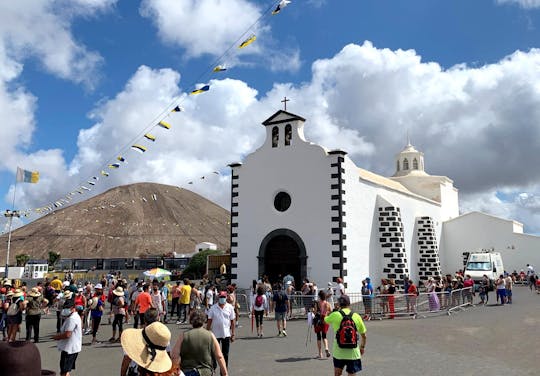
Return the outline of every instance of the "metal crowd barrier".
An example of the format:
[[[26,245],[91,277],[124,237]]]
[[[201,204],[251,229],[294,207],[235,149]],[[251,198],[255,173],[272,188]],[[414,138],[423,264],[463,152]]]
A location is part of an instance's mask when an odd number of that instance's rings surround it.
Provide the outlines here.
[[[360,314],[367,320],[379,320],[386,319],[427,317],[431,315],[451,314],[455,311],[462,310],[473,305],[473,289],[471,287],[447,292],[423,292],[417,295],[398,293],[391,295],[376,294],[372,296],[364,296],[360,293],[351,292],[347,294],[351,301],[351,309]],[[301,319],[306,318],[307,313],[314,302],[319,298],[313,295],[303,295],[299,292],[288,296],[291,307],[289,319]],[[250,315],[251,299],[250,294],[237,294],[237,300],[240,305],[240,315]],[[333,308],[335,299],[331,296],[328,301]]]

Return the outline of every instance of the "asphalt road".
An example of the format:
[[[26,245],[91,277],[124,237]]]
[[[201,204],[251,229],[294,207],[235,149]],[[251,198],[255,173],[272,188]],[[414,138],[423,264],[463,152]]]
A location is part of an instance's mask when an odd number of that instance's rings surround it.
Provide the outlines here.
[[[364,370],[359,374],[366,375],[434,376],[441,375],[467,375],[514,376],[538,375],[540,371],[540,295],[531,292],[525,287],[517,286],[514,291],[514,304],[503,306],[477,306],[455,314],[415,319],[402,319],[367,322],[367,346],[363,360]],[[309,334],[305,319],[288,322],[286,338],[278,338],[274,320],[265,323],[265,338],[256,338],[251,331],[251,321],[243,316],[240,320],[242,327],[238,329],[238,339],[231,345],[230,360],[230,374],[234,376],[241,375],[296,375],[300,376],[333,375],[332,359],[314,359],[317,353],[315,334]],[[106,376],[119,374],[122,350],[119,344],[104,343],[89,347],[91,336],[83,336],[83,349],[77,361],[77,370],[71,374],[77,376]],[[42,358],[42,368],[58,371],[59,354],[53,341],[48,339],[55,329],[55,319],[52,315],[42,320],[42,342],[38,344]],[[106,341],[111,335],[111,325],[102,325],[97,338]],[[170,324],[174,343],[180,331],[188,327]],[[329,336],[331,342],[333,336],[331,330]]]

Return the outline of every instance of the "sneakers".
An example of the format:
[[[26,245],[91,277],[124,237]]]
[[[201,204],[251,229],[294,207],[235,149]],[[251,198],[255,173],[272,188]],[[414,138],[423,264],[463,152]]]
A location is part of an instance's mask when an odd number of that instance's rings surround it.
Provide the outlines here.
[[[328,349],[325,349],[325,354],[327,358],[328,356],[328,359],[331,355],[331,354]]]
[[[283,337],[284,336],[282,332],[281,331],[278,333],[278,337]]]
[[[286,338],[287,335],[286,330],[282,330],[283,337],[284,335]]]

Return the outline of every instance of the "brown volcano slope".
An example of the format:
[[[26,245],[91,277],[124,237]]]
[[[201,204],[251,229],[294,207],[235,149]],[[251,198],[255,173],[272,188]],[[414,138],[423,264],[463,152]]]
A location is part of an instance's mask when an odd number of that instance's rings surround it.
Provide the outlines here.
[[[90,258],[139,257],[143,255],[160,255],[168,252],[189,253],[193,252],[196,244],[206,241],[217,244],[218,249],[227,250],[230,245],[230,213],[225,209],[195,193],[178,187],[152,183],[139,183],[114,188],[87,200],[47,215],[31,223],[12,232],[11,249],[11,263],[15,262],[15,255],[22,253],[30,254],[32,258],[47,258],[49,251],[59,252],[62,258]],[[7,234],[0,238],[3,249],[7,243]]]

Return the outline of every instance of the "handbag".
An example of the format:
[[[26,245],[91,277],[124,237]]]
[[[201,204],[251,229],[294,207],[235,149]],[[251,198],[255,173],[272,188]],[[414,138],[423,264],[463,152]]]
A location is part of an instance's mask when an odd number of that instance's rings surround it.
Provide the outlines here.
[[[198,370],[196,369],[191,369],[189,370],[182,370],[185,376],[200,376],[200,374]]]

